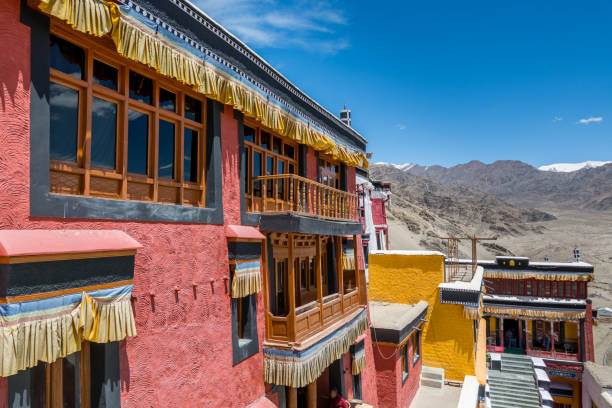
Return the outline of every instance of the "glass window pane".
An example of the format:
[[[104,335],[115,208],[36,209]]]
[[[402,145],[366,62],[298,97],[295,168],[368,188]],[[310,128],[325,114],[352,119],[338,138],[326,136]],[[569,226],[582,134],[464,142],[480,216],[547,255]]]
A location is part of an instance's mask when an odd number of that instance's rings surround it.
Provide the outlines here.
[[[198,122],[202,123],[202,105],[201,101],[185,95],[185,118]]]
[[[253,178],[258,177],[262,175],[262,153],[255,151],[253,154],[253,159],[252,176]],[[253,195],[260,197],[261,195],[261,182],[256,180],[253,184]]]
[[[284,155],[290,158],[294,158],[295,151],[294,147],[287,145],[285,145],[284,148]]]
[[[274,158],[269,156],[266,156],[266,175],[270,175],[274,174]],[[272,199],[273,195],[273,180],[267,180],[267,197]]]
[[[50,159],[73,162],[77,162],[78,136],[79,108],[79,91],[54,83],[50,83]]]
[[[81,399],[80,360],[80,352],[76,352],[69,355],[62,360],[62,380],[63,408],[79,408],[81,405]]]
[[[158,177],[163,178],[174,178],[175,145],[175,124],[160,119],[159,124],[159,144],[158,167]]]
[[[128,137],[128,172],[146,175],[148,174],[148,139],[149,119],[148,115],[137,111],[129,110]]]
[[[114,90],[118,90],[118,70],[115,68],[99,61],[94,59],[93,74],[93,81],[98,84]]]
[[[92,104],[92,130],[91,135],[92,139],[91,152],[91,162],[92,166],[112,169],[116,169],[116,140],[117,118],[117,104],[95,97],[93,97]]]
[[[50,37],[50,67],[80,79],[84,79],[84,75],[85,55],[83,50],[77,46],[67,41],[52,35]]]
[[[244,126],[244,137],[245,141],[251,142],[254,143],[255,141],[255,129],[252,128],[247,126]]]
[[[301,288],[303,289],[307,289],[307,271],[308,273],[307,265],[307,261],[305,260],[301,260],[300,265],[300,280]]]
[[[261,142],[260,144],[263,148],[268,149],[270,148],[270,135],[266,132],[261,131]]]
[[[153,100],[152,96],[153,92],[153,81],[149,78],[143,76],[135,72],[130,71],[129,78],[129,90],[130,98],[140,101],[147,104],[151,105]]]
[[[170,111],[175,112],[176,110],[176,95],[173,93],[164,89],[160,88],[159,91],[159,107]]]
[[[280,140],[280,139],[275,137],[273,140],[273,151],[276,153],[280,153],[281,151],[282,144]]]
[[[24,370],[20,370],[15,374],[7,377],[8,399],[8,407],[15,408],[13,407],[44,408],[47,406],[46,402],[46,368],[45,363],[40,362],[35,366]]]
[[[184,133],[184,181],[198,183],[198,132],[191,129],[185,128]]]

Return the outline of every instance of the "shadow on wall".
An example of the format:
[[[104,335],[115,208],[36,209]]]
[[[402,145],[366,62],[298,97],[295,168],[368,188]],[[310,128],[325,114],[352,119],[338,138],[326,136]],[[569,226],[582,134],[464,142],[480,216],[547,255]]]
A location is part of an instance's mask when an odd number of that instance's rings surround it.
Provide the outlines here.
[[[22,98],[29,98],[30,84],[29,55],[30,55],[29,38],[29,31],[26,26],[20,23],[20,0],[8,0],[8,8],[5,4],[0,10],[0,20],[2,23],[0,26],[0,57],[0,108],[1,112],[13,111],[20,108]]]
[[[463,317],[463,305],[441,304],[438,295],[434,305],[430,305],[431,312],[428,318],[429,322],[424,333],[422,341],[423,347],[423,365],[445,369],[445,378],[452,380],[463,381],[465,375],[474,375],[474,346],[473,321]]]

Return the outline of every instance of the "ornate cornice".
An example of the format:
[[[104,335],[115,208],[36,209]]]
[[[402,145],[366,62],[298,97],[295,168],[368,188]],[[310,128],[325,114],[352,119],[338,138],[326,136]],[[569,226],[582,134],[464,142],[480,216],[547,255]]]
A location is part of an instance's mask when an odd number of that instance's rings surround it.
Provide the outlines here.
[[[262,58],[211,18],[187,0],[168,0],[204,27],[248,59],[267,74],[283,88],[352,136],[359,141],[366,144],[367,140],[356,131],[346,125],[338,118],[300,90]],[[209,47],[187,35],[182,31],[164,21],[151,11],[144,8],[131,0],[118,0],[124,5],[131,8],[154,23],[160,25],[182,40],[186,42],[213,60],[231,70],[258,88],[266,95],[278,101],[292,114],[304,118],[312,124],[324,131],[336,139],[347,140],[341,137],[328,126],[322,123],[281,95],[268,87],[256,78],[218,54]]]

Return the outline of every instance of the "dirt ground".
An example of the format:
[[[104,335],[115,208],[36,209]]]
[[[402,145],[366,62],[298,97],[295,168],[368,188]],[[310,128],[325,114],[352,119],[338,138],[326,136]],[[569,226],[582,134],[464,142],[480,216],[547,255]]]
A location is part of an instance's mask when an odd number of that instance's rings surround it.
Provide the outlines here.
[[[537,223],[542,226],[541,233],[531,232],[518,236],[499,236],[495,243],[511,251],[518,256],[526,256],[534,260],[542,261],[546,256],[552,261],[572,261],[573,248],[578,247],[581,253],[581,260],[591,263],[595,266],[595,280],[589,284],[589,296],[593,301],[593,307],[612,307],[612,212],[563,211],[543,208],[541,209],[557,216],[557,220]],[[400,222],[390,221],[390,249],[435,249],[421,247],[421,237],[412,233]],[[612,321],[601,321],[594,327],[596,362],[601,364],[605,352],[609,349],[608,364],[612,366]],[[480,259],[494,259],[494,254],[479,246],[478,253]],[[470,254],[470,249],[466,242],[460,248],[462,254]]]

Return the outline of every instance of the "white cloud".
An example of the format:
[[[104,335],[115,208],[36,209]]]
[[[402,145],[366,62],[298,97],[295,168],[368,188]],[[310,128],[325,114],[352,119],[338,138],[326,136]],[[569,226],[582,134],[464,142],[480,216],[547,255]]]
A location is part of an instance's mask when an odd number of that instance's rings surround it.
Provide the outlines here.
[[[580,124],[586,124],[602,122],[603,121],[603,117],[588,117],[590,118],[585,118],[581,119],[576,123]]]
[[[553,120],[553,122],[559,122],[563,120],[563,117],[554,117]]]
[[[406,129],[406,125],[404,124],[403,124],[399,123],[401,124],[396,124],[396,128],[397,128],[401,131],[405,130]]]
[[[287,48],[298,47],[314,53],[327,54],[334,54],[350,46],[350,41],[336,33],[337,29],[349,23],[341,11],[332,4],[335,0],[318,0],[314,1],[292,0],[194,0],[202,10],[220,23],[230,31],[237,35],[239,39],[254,47]]]

